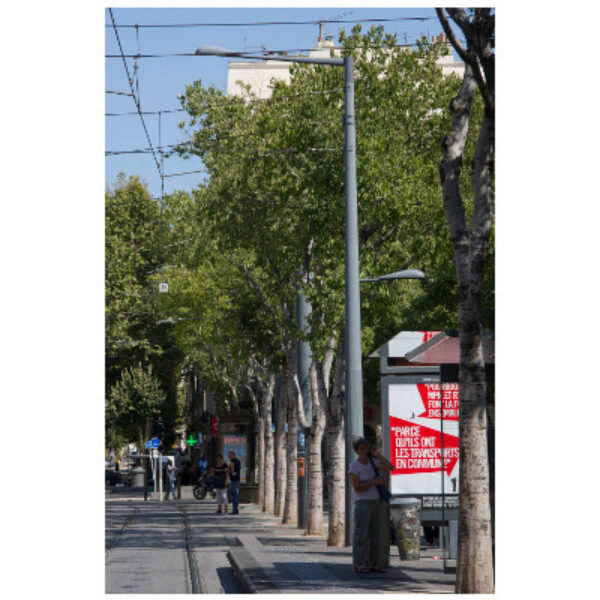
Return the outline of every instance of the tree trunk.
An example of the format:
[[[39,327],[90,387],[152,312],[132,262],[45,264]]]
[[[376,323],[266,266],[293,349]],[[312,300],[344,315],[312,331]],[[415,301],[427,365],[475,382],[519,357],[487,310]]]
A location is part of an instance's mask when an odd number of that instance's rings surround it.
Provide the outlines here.
[[[263,511],[271,513],[274,511],[275,498],[274,463],[274,453],[272,423],[272,405],[275,383],[275,375],[270,375],[268,381],[266,394],[263,397],[264,437],[264,473],[263,482],[264,486],[263,505]]]
[[[287,449],[287,479],[284,509],[282,523],[287,524],[297,525],[298,521],[297,450],[298,439],[297,432],[297,427],[298,399],[290,395],[290,381],[296,374],[296,366],[294,361],[293,365],[287,364],[286,369],[284,385],[288,416]]]
[[[287,413],[286,401],[287,395],[285,391],[285,385],[280,386],[279,400],[277,408],[276,421],[276,470],[275,507],[274,514],[279,517],[283,516],[284,507],[286,492],[286,474],[287,470],[286,453],[286,436],[285,427],[287,419]]]
[[[451,101],[452,127],[443,144],[444,151],[440,172],[444,195],[444,206],[453,244],[458,286],[457,294],[460,341],[460,414],[459,421],[460,455],[459,520],[456,593],[494,593],[487,435],[485,373],[481,340],[480,309],[480,295],[485,269],[492,218],[491,172],[493,159],[494,131],[493,117],[485,114],[473,162],[472,180],[474,199],[472,231],[468,229],[459,185],[462,159],[469,123],[471,105],[476,86],[475,76],[470,65],[466,64],[463,80],[458,96]]]
[[[345,343],[344,332],[342,331],[339,337],[336,354],[334,379],[332,393],[327,407],[326,422],[326,452],[327,478],[329,505],[329,521],[327,545],[341,547],[345,546],[345,487],[346,483],[345,460],[344,419],[343,413],[344,397],[344,365]]]
[[[483,221],[491,218],[491,213],[485,208],[491,204],[490,149],[493,145],[493,120],[484,116],[473,163],[473,181],[475,200],[472,234],[469,247],[468,267],[457,272],[459,297],[460,365],[460,392],[459,433],[460,441],[459,532],[456,591],[460,593],[494,593],[494,582],[492,547],[492,535],[487,438],[486,384],[481,335],[480,312],[480,296],[488,251],[489,225]],[[477,199],[480,194],[486,194],[490,199]]]
[[[326,403],[326,396],[327,392],[321,363],[312,362],[310,369],[310,383],[313,406],[312,423],[307,435],[306,451],[309,477],[308,482],[308,487],[306,533],[310,535],[323,535],[323,478],[321,446],[325,428],[325,417],[323,408]]]
[[[263,507],[264,503],[265,475],[265,423],[264,418],[260,418],[258,422],[258,458],[259,468],[258,485],[257,504]]]

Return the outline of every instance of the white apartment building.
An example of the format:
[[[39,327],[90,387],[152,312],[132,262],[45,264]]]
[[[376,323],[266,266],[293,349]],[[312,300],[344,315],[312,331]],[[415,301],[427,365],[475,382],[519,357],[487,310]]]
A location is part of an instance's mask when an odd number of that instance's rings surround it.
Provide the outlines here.
[[[290,83],[290,68],[292,63],[269,60],[261,63],[252,61],[233,61],[228,63],[227,95],[246,95],[243,86],[249,85],[258,98],[267,98],[271,96],[270,84],[273,79]],[[440,57],[438,61],[445,75],[454,72],[461,78],[464,71],[464,62],[454,60],[452,47],[442,33],[438,38],[446,44],[449,50],[449,54]],[[319,38],[316,46],[309,51],[309,57],[329,57],[331,48],[335,47],[332,36],[326,36],[325,40]],[[437,39],[433,37],[432,42]]]

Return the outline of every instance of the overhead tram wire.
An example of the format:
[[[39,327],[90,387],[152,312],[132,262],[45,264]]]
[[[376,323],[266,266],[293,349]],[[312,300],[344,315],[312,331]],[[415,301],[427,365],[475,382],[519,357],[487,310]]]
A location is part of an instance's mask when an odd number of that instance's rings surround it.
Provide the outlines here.
[[[113,15],[112,8],[109,8],[110,15],[121,55],[127,76],[128,81],[138,113],[142,123],[143,128],[157,168],[158,172],[162,176],[160,165],[153,147],[141,110],[139,100],[135,95],[133,84],[125,58],[117,28]]]
[[[232,55],[228,58],[238,58],[234,55],[239,54],[253,55],[258,60],[265,56],[271,58],[275,55],[280,55],[289,57],[290,53],[307,52],[315,50],[313,46],[312,48],[273,49],[269,50],[264,49],[256,50],[247,50],[231,51]],[[128,54],[124,57],[137,59],[142,58],[162,58],[185,57],[197,57],[198,55],[194,53],[164,53],[142,54]],[[392,44],[385,44],[377,45],[373,44],[352,46],[353,49],[382,49],[405,48],[411,48],[419,45],[417,41],[412,43]],[[330,50],[346,50],[345,46],[329,46],[323,48]],[[121,54],[105,54],[105,58],[120,58]]]
[[[186,109],[169,109],[171,110],[153,111],[140,111],[142,115],[156,115],[161,114],[183,112],[187,112]],[[124,116],[137,115],[140,113],[137,111],[130,111],[132,112],[116,113],[105,113],[105,116]]]
[[[318,25],[321,23],[343,23],[388,22],[417,21],[422,22],[430,20],[437,20],[437,16],[418,16],[416,17],[376,18],[350,19],[327,19],[303,21],[273,21],[251,22],[223,23],[185,23],[163,24],[128,24],[118,25],[119,28],[175,28],[198,27],[238,27],[261,26],[296,25]],[[111,26],[107,23],[106,28]]]
[[[305,52],[309,52],[316,48],[295,48],[293,49],[263,50],[250,50],[230,51],[234,54],[242,54],[253,55],[258,60],[264,56],[280,55],[289,57],[290,53]],[[124,57],[131,58],[137,59],[144,58],[161,58],[184,57],[197,57],[196,53],[158,53],[156,54],[129,54]],[[410,48],[418,45],[416,41],[415,43],[397,44],[369,45],[364,45],[352,46],[356,49],[375,49]],[[337,50],[344,50],[346,47],[338,46],[331,46],[324,49]],[[120,58],[121,54],[105,54],[105,58]],[[230,56],[229,58],[236,58],[236,56]]]

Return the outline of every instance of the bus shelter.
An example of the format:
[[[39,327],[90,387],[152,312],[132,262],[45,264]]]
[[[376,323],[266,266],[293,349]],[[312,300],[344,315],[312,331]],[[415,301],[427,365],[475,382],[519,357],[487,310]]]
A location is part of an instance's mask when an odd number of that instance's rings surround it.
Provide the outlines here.
[[[459,396],[458,379],[459,343],[457,331],[402,331],[371,355],[380,358],[383,448],[394,466],[390,479],[391,501],[392,512],[402,509],[415,529],[420,531],[420,525],[440,527],[440,538],[444,559],[455,559],[457,549],[459,473]],[[487,362],[493,363],[493,332],[484,332],[484,352]],[[415,508],[412,514],[407,509]]]

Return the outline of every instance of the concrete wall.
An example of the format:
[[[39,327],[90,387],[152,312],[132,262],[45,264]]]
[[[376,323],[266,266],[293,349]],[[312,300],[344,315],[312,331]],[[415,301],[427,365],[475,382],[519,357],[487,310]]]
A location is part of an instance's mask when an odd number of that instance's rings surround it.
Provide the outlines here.
[[[260,98],[269,98],[272,93],[270,86],[272,80],[282,80],[289,84],[290,80],[290,63],[273,61],[264,63],[248,62],[229,62],[228,75],[227,96],[237,95],[242,96],[247,94],[238,81],[242,81],[244,86],[250,84],[254,93]]]

